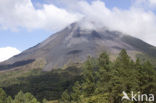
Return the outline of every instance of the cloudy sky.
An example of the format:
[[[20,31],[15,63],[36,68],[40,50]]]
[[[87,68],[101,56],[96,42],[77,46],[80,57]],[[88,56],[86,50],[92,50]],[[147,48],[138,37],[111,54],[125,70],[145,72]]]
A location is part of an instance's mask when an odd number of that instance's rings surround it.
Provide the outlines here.
[[[101,27],[105,26],[112,30],[117,30],[130,35],[134,36],[143,40],[151,44],[156,46],[156,0],[0,0],[0,61],[5,60],[14,55],[17,54],[30,47],[33,46],[42,41],[52,34],[62,29],[73,22],[81,20],[83,17],[88,22],[92,21],[101,26]]]

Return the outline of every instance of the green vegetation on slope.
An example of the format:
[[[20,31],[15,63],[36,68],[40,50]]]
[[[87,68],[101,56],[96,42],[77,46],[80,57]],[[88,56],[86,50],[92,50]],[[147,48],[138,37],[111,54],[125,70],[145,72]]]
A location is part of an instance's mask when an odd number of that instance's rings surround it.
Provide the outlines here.
[[[14,74],[9,73],[8,79],[4,79],[6,80],[4,81],[3,82],[4,78],[7,78],[7,76],[5,73],[0,75],[2,79],[0,81],[0,87],[4,89],[8,95],[12,96],[13,97],[21,90],[24,92],[29,92],[33,94],[39,101],[41,101],[45,98],[49,100],[53,100],[58,99],[60,98],[63,91],[68,88],[72,85],[73,85],[75,81],[79,79],[79,76],[81,72],[80,70],[82,69],[78,69],[74,67],[70,67],[64,70],[60,69],[54,70],[50,72],[44,72],[40,69],[35,69],[28,71],[24,73],[18,70],[13,72],[12,73]],[[22,75],[18,77],[17,74]],[[10,76],[12,77],[10,80]]]
[[[109,61],[109,56],[105,53],[101,54],[99,58],[97,59],[93,58],[89,58],[84,65],[83,70],[84,70],[83,75],[81,80],[76,82],[74,86],[73,85],[72,90],[66,90],[63,94],[60,103],[130,103],[130,101],[121,101],[122,95],[122,91],[124,91],[127,93],[131,93],[131,91],[138,92],[142,94],[152,94],[156,95],[156,72],[155,70],[149,62],[140,63],[139,58],[135,61],[131,60],[129,56],[127,54],[125,50],[122,50],[118,57],[117,58],[114,62]]]
[[[142,63],[148,60],[149,62],[150,60],[150,64],[151,62],[156,69],[156,58],[148,55],[147,54],[139,53],[135,56],[140,59],[140,63],[141,61]]]
[[[140,92],[140,94],[152,94],[156,95],[156,71],[150,62],[146,61],[140,61],[138,58],[135,62],[129,57],[125,50],[122,50],[116,60],[112,62],[109,60],[109,56],[105,53],[102,53],[99,58],[95,58],[89,57],[87,61],[79,68],[74,67],[70,67],[66,69],[60,69],[54,70],[50,72],[44,72],[40,69],[31,69],[28,71],[21,71],[17,70],[12,72],[2,73],[0,75],[1,79],[0,80],[0,87],[4,89],[5,93],[1,88],[0,91],[0,103],[58,103],[57,99],[61,103],[129,103],[129,101],[121,101],[122,95],[122,90],[129,94],[133,91],[136,92]],[[52,101],[46,101],[50,99]]]
[[[13,97],[7,96],[7,95],[4,90],[0,88],[0,103],[41,103],[39,102],[38,102],[36,98],[30,93],[24,93],[21,91],[16,95],[14,99],[11,98]]]

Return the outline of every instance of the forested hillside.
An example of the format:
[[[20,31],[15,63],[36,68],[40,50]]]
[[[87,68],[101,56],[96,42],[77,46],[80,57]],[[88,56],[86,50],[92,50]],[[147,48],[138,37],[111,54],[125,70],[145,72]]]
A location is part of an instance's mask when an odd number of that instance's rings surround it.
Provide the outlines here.
[[[84,69],[83,76],[80,82],[78,80],[72,88],[72,90],[66,90],[63,94],[61,99],[61,103],[131,103],[133,102],[127,101],[121,101],[123,95],[122,92],[124,91],[130,95],[131,91],[138,92],[139,90],[140,94],[152,94],[156,95],[156,71],[149,61],[143,63],[138,59],[135,61],[131,60],[131,59],[127,54],[125,50],[122,50],[117,58],[114,62],[109,61],[109,57],[106,53],[102,53],[98,59],[92,58],[90,57],[85,63],[83,69]]]
[[[122,50],[118,56],[115,61],[110,61],[108,53],[103,53],[97,58],[88,57],[88,59],[81,67],[76,69],[75,67],[64,70],[61,69],[59,70],[49,72],[45,72],[38,75],[33,75],[29,77],[23,78],[14,85],[10,85],[7,82],[6,88],[4,84],[3,86],[4,90],[0,89],[0,103],[133,103],[126,100],[121,101],[123,95],[122,92],[124,91],[130,95],[131,91],[138,92],[141,94],[152,94],[156,95],[156,70],[149,61],[144,62],[138,59],[135,61],[130,58],[125,50]],[[137,102],[139,103],[144,103],[143,102]],[[22,80],[25,81],[26,82],[22,82]]]

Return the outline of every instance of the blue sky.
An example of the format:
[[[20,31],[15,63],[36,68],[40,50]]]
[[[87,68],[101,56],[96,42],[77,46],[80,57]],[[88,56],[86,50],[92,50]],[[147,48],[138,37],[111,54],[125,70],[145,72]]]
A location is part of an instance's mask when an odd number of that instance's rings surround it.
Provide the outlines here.
[[[107,7],[109,8],[118,7],[124,9],[128,9],[130,6],[134,1],[135,0],[100,0],[104,2],[105,2]],[[32,2],[35,6],[36,4],[37,3],[46,4],[50,3],[50,1],[55,4],[56,4],[56,1],[58,0],[32,0]],[[95,0],[87,0],[87,2],[91,3],[91,2]]]
[[[38,43],[44,40],[50,35],[52,34],[52,32],[44,30],[35,30],[29,31],[25,29],[20,29],[19,31],[15,32],[14,32],[10,30],[0,30],[0,47],[5,47],[9,46],[14,47],[20,50],[21,51],[22,51],[37,44]]]
[[[64,28],[68,25],[72,23],[80,20],[84,17],[86,18],[86,22],[94,21],[101,26],[106,26],[110,29],[120,31],[126,34],[128,34],[143,40],[151,44],[156,46],[156,39],[155,41],[156,35],[156,0],[10,0],[0,0],[0,61],[9,58],[7,56],[9,52],[5,52],[8,50],[14,52],[10,54],[16,54],[33,46],[41,42],[47,38],[54,33]]]

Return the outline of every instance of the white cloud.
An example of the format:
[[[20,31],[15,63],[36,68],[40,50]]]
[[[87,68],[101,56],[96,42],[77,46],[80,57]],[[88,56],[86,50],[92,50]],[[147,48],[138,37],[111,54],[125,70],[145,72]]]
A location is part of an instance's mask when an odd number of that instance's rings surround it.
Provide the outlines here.
[[[79,3],[83,15],[85,15],[87,21],[94,22],[94,25],[97,27],[101,26],[102,27],[106,26],[107,27],[112,30],[116,30],[134,36],[143,40],[151,44],[156,45],[156,39],[155,41],[156,35],[156,14],[155,14],[150,10],[145,10],[144,8],[136,7],[136,5],[131,7],[127,10],[124,10],[117,8],[110,9],[106,7],[104,2],[100,1],[94,1],[90,4],[86,2],[83,1]]]
[[[85,17],[85,26],[86,26],[97,28],[105,26],[112,30],[115,30],[123,32],[141,39],[151,44],[156,45],[156,14],[151,10],[155,9],[150,5],[154,5],[156,4],[156,0],[132,0],[137,2],[130,7],[130,8],[125,10],[118,8],[108,9],[110,8],[106,7],[104,2],[100,0],[94,0],[90,3],[89,3],[84,0],[61,0],[61,5],[65,8],[60,8],[56,6],[53,4],[43,4],[41,9],[35,9],[31,1],[32,0],[0,0],[0,23],[1,27],[8,29],[12,29],[16,30],[19,27],[23,27],[29,29],[45,29],[53,31],[57,31],[63,28],[71,23],[79,20],[83,17]],[[94,22],[94,25],[86,24],[89,20],[89,22]],[[58,2],[58,0],[47,0],[49,1],[53,1]],[[96,27],[93,26],[96,25]]]
[[[150,4],[152,5],[156,5],[156,0],[149,0]]]
[[[139,6],[146,9],[155,9],[156,7],[156,0],[135,0],[134,4],[137,6]]]
[[[1,62],[8,59],[13,56],[19,54],[21,52],[17,49],[12,47],[3,47],[5,48],[0,48],[0,62]]]
[[[63,28],[73,22],[78,20],[80,17],[80,15],[75,13],[71,13],[67,11],[64,9],[59,8],[51,4],[44,4],[42,9],[35,9],[31,1],[32,0],[0,0],[0,24],[2,28],[15,30],[19,28],[17,27],[23,27],[29,29],[47,29],[55,31],[59,30]]]

